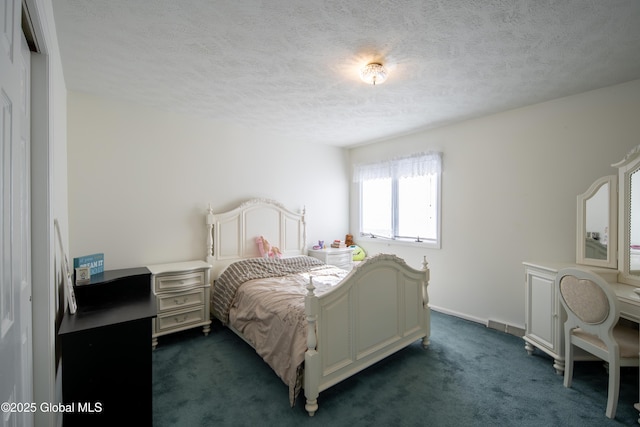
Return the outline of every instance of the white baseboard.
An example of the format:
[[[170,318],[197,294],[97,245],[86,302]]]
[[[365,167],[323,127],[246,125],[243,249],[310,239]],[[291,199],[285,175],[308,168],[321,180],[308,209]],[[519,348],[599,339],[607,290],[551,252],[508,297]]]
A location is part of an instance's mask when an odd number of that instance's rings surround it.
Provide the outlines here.
[[[502,323],[494,320],[488,319],[483,319],[475,317],[462,313],[440,307],[430,305],[430,308],[435,311],[461,318],[466,320],[478,323],[490,328],[513,335],[521,337],[524,335],[524,327],[515,326]]]
[[[482,324],[486,326],[487,324],[487,320],[485,320],[467,315],[462,313],[451,310],[445,308],[429,305],[432,310],[457,317],[467,320]]]

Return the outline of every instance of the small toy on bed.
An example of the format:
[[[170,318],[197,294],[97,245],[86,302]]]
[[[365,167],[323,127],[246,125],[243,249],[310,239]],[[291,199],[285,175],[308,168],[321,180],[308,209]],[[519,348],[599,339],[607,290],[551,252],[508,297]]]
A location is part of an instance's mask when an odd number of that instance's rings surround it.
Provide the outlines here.
[[[259,236],[256,240],[261,257],[268,258],[281,258],[282,256],[281,251],[276,247],[271,245],[263,236]]]

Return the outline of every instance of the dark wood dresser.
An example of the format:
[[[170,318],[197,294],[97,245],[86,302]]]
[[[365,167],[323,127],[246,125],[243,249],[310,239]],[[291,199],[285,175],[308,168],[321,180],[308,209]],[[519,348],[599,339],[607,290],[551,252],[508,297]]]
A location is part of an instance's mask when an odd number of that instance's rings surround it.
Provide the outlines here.
[[[62,382],[64,411],[63,426],[110,426],[123,425],[152,426],[152,356],[151,352],[152,320],[156,315],[156,300],[151,290],[151,272],[145,267],[109,271],[93,276],[90,283],[74,287],[79,310],[74,314],[65,313],[58,332],[62,353]]]

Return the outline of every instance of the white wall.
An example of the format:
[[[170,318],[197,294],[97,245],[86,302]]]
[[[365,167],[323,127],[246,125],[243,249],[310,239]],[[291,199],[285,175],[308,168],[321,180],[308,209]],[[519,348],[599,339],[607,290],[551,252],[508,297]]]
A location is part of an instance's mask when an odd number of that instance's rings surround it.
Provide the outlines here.
[[[524,327],[524,284],[523,261],[575,261],[576,196],[585,191],[598,177],[618,173],[609,165],[622,159],[626,153],[640,142],[640,80],[487,117],[353,149],[350,153],[352,163],[364,162],[427,150],[443,151],[442,250],[362,244],[370,253],[395,252],[417,268],[426,254],[431,270],[430,297],[432,305],[477,321],[495,320]],[[352,184],[350,227],[357,233],[358,206],[356,186]]]
[[[348,167],[346,150],[284,140],[254,130],[166,112],[71,91],[68,96],[68,153],[70,244],[71,257],[104,252],[106,269],[128,268],[155,263],[206,258],[205,213],[209,202],[217,213],[225,211],[250,198],[261,197],[277,200],[290,209],[297,210],[307,206],[308,241],[342,239],[348,231]]]
[[[308,241],[335,239],[357,231],[357,202],[349,171],[351,162],[371,161],[431,149],[443,151],[442,250],[427,250],[379,245],[363,245],[371,252],[395,252],[417,267],[426,254],[432,270],[430,293],[432,305],[480,322],[492,319],[518,326],[524,326],[523,261],[575,261],[576,196],[586,190],[597,177],[617,173],[610,166],[640,142],[640,80],[624,84],[348,150],[287,141],[245,129],[77,93],[68,95],[69,139],[69,209],[71,257],[103,251],[109,269],[204,257],[204,214],[208,202],[219,212],[253,196],[277,199],[290,208],[307,206],[309,228]]]

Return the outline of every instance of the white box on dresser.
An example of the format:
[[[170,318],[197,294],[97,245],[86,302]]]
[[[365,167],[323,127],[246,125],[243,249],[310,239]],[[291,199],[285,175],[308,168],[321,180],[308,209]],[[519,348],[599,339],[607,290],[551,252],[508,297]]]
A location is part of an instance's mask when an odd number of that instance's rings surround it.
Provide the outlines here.
[[[317,258],[326,263],[350,271],[353,266],[353,251],[350,247],[344,248],[333,248],[329,247],[324,249],[308,249],[308,255]]]
[[[157,304],[157,318],[152,321],[152,349],[156,348],[160,336],[196,327],[202,326],[204,335],[208,335],[211,325],[209,306],[210,284],[210,273],[211,265],[203,261],[188,261],[184,262],[151,265],[146,267],[152,272],[151,281]]]

